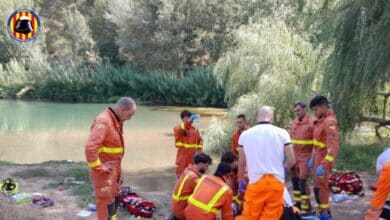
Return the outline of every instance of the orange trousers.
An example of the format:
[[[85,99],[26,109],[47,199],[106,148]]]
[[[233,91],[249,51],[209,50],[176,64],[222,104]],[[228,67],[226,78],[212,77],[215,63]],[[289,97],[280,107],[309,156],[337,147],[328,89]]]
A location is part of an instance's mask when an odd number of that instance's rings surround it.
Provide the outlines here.
[[[329,202],[330,190],[328,185],[330,174],[331,171],[335,164],[331,163],[321,165],[321,161],[323,161],[325,156],[326,156],[326,152],[314,152],[314,158],[313,177],[314,193],[321,212],[327,212],[330,210],[329,206]],[[320,166],[322,166],[325,171],[325,175],[321,176],[316,175],[316,169]]]
[[[245,193],[244,206],[242,215],[237,217],[236,220],[279,220],[283,213],[283,204],[284,202],[283,197],[284,185],[272,175],[266,174],[261,177],[256,183],[249,184]]]
[[[380,215],[382,211],[382,209],[387,199],[388,195],[390,192],[390,162],[387,162],[384,166],[380,174],[380,176],[378,182],[378,187],[371,200],[369,209],[368,209],[367,213],[364,218],[364,220],[377,220]]]
[[[96,204],[96,211],[98,220],[105,220],[109,219],[109,215],[108,206],[115,202],[115,196],[119,195],[120,191],[120,186],[118,181],[119,175],[118,169],[114,169],[110,174],[106,174],[98,172],[90,168],[90,178],[94,188]]]

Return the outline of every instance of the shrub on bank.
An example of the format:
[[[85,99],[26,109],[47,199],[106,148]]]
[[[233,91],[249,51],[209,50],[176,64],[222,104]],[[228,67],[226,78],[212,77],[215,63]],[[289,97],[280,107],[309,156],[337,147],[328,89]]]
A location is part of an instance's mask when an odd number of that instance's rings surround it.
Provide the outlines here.
[[[128,95],[133,97],[141,101],[154,104],[178,105],[199,106],[226,106],[223,100],[224,94],[224,89],[222,85],[214,76],[210,70],[201,68],[191,70],[183,76],[179,76],[175,73],[160,72],[150,73],[141,72],[130,66],[124,66],[117,69],[111,65],[104,65],[92,70],[80,67],[73,67],[68,69],[60,68],[50,69],[47,74],[29,75],[24,71],[15,72],[11,74],[6,71],[0,71],[0,96],[3,98],[13,98],[40,99],[53,101],[70,102],[103,102],[112,101],[117,97]],[[28,87],[32,88],[24,94],[20,94],[21,89]]]

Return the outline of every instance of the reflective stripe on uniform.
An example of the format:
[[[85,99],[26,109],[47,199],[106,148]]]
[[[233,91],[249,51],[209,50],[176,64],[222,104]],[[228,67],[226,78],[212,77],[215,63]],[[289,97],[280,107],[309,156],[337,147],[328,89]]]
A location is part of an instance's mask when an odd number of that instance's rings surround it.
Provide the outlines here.
[[[238,195],[237,195],[233,197],[233,200],[236,204],[241,205],[242,203],[243,202],[239,199]]]
[[[325,160],[330,161],[328,162],[333,162],[334,161],[334,157],[330,155],[326,155]]]
[[[180,142],[176,142],[176,147],[192,148],[203,148],[203,145],[199,144],[187,144]]]
[[[218,212],[218,211],[214,206],[216,203],[228,189],[228,188],[225,184],[224,186],[219,189],[219,190],[207,204],[204,203],[197,200],[192,196],[195,194],[193,194],[188,198],[188,202],[197,207],[207,212],[208,212],[212,213],[216,215]],[[206,176],[202,177],[195,188],[194,193],[196,192],[200,185],[203,181],[205,177]]]
[[[185,124],[183,122],[181,125],[181,129],[185,130]]]
[[[313,141],[313,145],[318,147],[321,148],[325,148],[326,147],[326,143],[319,141],[315,139]]]
[[[304,205],[300,204],[302,205],[300,206],[302,210],[308,210],[309,208],[309,206],[308,205]]]
[[[97,152],[101,153],[116,154],[124,153],[123,152],[123,147],[118,146],[112,147],[103,146],[97,150],[99,151]]]
[[[313,140],[300,140],[292,139],[292,144],[301,145],[311,145],[313,144]]]
[[[101,165],[100,159],[96,159],[98,160],[92,162],[88,162],[88,167],[93,168]]]
[[[329,204],[321,204],[318,206],[322,209],[326,209],[329,208]]]
[[[191,174],[187,174],[182,181],[177,192],[177,194],[172,194],[172,199],[176,201],[182,201],[187,200],[189,196],[181,196],[182,191],[185,184],[185,183],[189,177],[190,175]]]
[[[303,195],[302,194],[301,199],[309,199],[309,196],[307,195]]]

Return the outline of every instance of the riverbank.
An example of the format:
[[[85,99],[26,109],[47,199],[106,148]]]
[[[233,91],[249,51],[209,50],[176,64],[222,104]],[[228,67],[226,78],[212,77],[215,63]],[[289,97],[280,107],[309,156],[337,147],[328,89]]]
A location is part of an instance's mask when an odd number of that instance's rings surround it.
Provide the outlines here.
[[[20,191],[29,193],[38,192],[47,196],[55,201],[55,206],[44,208],[37,207],[28,203],[20,204],[15,204],[4,196],[0,194],[0,219],[14,220],[25,219],[55,219],[59,220],[72,219],[95,219],[95,212],[88,217],[78,217],[77,213],[82,210],[86,209],[88,203],[94,203],[93,192],[88,176],[88,171],[84,163],[79,163],[63,161],[51,161],[38,164],[26,165],[8,163],[0,162],[0,179],[12,178],[18,181],[20,185]],[[174,175],[174,168],[170,168],[159,170],[147,170],[136,172],[124,172],[124,186],[130,186],[133,190],[146,199],[155,203],[157,208],[154,214],[154,219],[159,220],[165,219],[170,210],[170,200],[172,188],[176,179]],[[376,181],[375,175],[364,171],[358,172],[361,177],[365,187],[365,196],[357,198],[356,200],[349,200],[342,203],[337,203],[331,202],[331,207],[334,218],[338,220],[360,219],[366,210],[373,193],[368,186]],[[119,213],[119,219],[137,219],[129,215],[125,210],[121,209]],[[77,182],[75,183],[65,181],[70,178],[74,178]],[[77,185],[78,181],[84,182]],[[288,184],[289,190],[292,187]],[[212,173],[213,169],[208,172]],[[314,201],[313,195],[311,200]]]

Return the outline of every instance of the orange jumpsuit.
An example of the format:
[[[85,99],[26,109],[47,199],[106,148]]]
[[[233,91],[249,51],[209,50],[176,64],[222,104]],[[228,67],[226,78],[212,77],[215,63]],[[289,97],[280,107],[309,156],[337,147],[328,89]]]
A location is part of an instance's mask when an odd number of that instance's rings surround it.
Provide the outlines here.
[[[237,155],[238,155],[239,151],[239,146],[238,141],[240,136],[242,132],[248,129],[249,127],[250,126],[246,125],[243,131],[241,131],[237,128],[234,132],[232,136],[231,151],[232,152]]]
[[[173,215],[174,213],[175,218],[179,220],[183,220],[185,219],[185,215],[184,211],[187,206],[187,202],[188,198],[193,192],[198,180],[201,176],[201,175],[194,167],[193,169],[193,165],[189,165],[184,171],[176,183],[176,184],[173,191],[171,204]]]
[[[313,122],[310,116],[307,114],[301,119],[303,120],[296,119],[292,122],[290,135],[291,135],[296,161],[296,164],[292,168],[293,192],[293,199],[296,204],[301,204],[299,208],[306,212],[310,211],[310,196],[309,198],[310,191],[308,186],[307,181],[310,175],[310,170],[308,166],[308,160],[311,158],[313,149]]]
[[[192,165],[195,152],[197,151],[201,152],[203,147],[203,141],[197,128],[196,128],[189,124],[182,123],[174,128],[175,141],[175,145],[177,149],[176,162],[176,173],[177,177],[180,177],[185,168],[191,163]]]
[[[333,110],[329,109],[325,116],[315,121],[313,127],[313,142],[314,148],[313,155],[314,163],[313,167],[314,177],[314,191],[317,202],[321,211],[324,212],[329,210],[329,189],[328,185],[329,175],[331,171],[334,166],[334,161],[338,152],[339,148],[339,138],[338,127],[336,117]],[[321,176],[316,175],[316,170],[319,165],[323,167],[325,171],[325,175]]]
[[[233,199],[237,204],[241,204],[241,202],[238,197],[238,169],[234,169],[232,173],[232,174],[229,175],[227,179],[227,183],[232,190],[234,195]],[[240,136],[242,132],[248,129],[249,127],[247,124],[244,129],[244,130],[241,131],[237,128],[234,132],[232,136],[231,148],[231,152],[238,156],[239,152],[239,148],[238,141]]]
[[[382,171],[380,172],[380,176],[378,182],[378,187],[371,200],[369,208],[365,217],[364,216],[364,220],[374,220],[379,219],[380,214],[390,192],[390,162],[387,162],[383,167]]]
[[[192,195],[188,198],[188,205],[185,211],[185,216],[187,220],[215,220],[217,215],[220,210],[221,212],[221,220],[233,220],[232,201],[232,197],[233,193],[229,187],[222,178],[215,176],[206,175],[201,178],[196,186],[194,191]]]
[[[96,205],[98,220],[106,220],[112,216],[109,216],[108,205],[114,204],[115,197],[120,194],[120,189],[119,180],[121,173],[121,163],[124,153],[124,142],[122,132],[122,124],[120,124],[113,111],[108,108],[97,116],[91,127],[85,150],[86,158],[89,168],[90,178],[94,188],[96,200]],[[112,171],[108,173],[107,167],[103,164],[108,163],[112,164]],[[110,215],[114,215],[116,213],[110,213]]]

